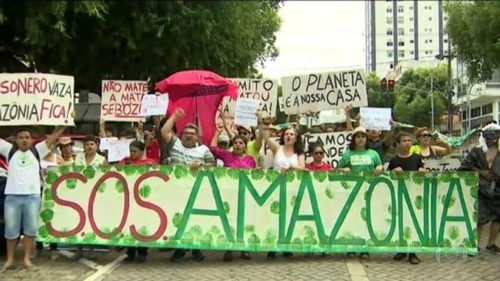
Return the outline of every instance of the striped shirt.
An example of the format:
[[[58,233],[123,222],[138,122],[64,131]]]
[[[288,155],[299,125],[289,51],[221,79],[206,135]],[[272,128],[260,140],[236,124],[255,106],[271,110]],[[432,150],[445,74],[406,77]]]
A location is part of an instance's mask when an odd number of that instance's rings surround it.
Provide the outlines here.
[[[189,148],[184,147],[181,140],[174,136],[172,140],[173,146],[170,155],[170,160],[169,164],[173,165],[177,165],[188,166],[194,163],[211,164],[216,164],[215,158],[208,147],[204,145],[200,145],[195,147]]]

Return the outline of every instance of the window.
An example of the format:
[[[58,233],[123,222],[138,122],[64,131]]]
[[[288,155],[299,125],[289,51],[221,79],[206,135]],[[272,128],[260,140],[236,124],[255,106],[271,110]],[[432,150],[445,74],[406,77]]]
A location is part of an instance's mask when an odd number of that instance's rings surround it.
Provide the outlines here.
[[[398,17],[398,22],[399,24],[403,24],[404,22],[404,17]]]
[[[448,39],[444,39],[443,41],[445,44],[448,43]]]
[[[428,42],[427,38],[424,42],[424,43],[428,43]]]
[[[392,8],[388,8],[386,9],[387,13],[392,13]]]
[[[393,46],[393,42],[391,41],[387,41],[386,45],[389,46]]]
[[[388,58],[392,58],[393,56],[393,52],[391,51],[387,51],[387,56]]]
[[[409,10],[413,10],[413,6],[411,6],[410,5]]]
[[[404,28],[398,28],[398,35],[404,35]]]
[[[444,20],[444,21],[448,21],[446,20],[448,19],[445,15]]]
[[[412,29],[411,27],[409,30],[410,33],[413,33],[414,31],[413,27]]]
[[[427,10],[427,6],[424,6],[424,9]]]
[[[432,10],[432,6],[428,6],[428,10]]]
[[[393,20],[393,18],[391,17],[387,17],[386,20],[387,24],[391,24]]]
[[[429,28],[429,32],[432,32],[432,28]]]
[[[387,33],[386,31],[387,35],[393,35],[393,33],[392,29],[387,29]]]
[[[462,111],[462,119],[465,120],[467,119],[467,111]]]
[[[444,55],[448,55],[448,50],[444,50]]]
[[[425,54],[428,55],[428,51],[425,51]]]
[[[431,51],[430,49],[429,54],[432,55],[433,53],[432,49]]]
[[[429,21],[432,21],[432,17],[429,17]]]
[[[403,13],[404,11],[404,6],[398,6],[397,8],[399,13]]]
[[[429,39],[429,43],[432,43],[432,39]]]
[[[428,28],[425,28],[424,31],[427,32],[428,30]]]
[[[410,45],[411,44],[414,44],[414,40],[409,40]]]
[[[473,108],[471,111],[471,118],[473,118],[481,116],[481,108],[479,107],[475,107],[477,108]]]
[[[410,16],[409,21],[413,21],[413,17],[411,17]]]
[[[405,51],[400,50],[399,52],[398,50],[398,55],[400,58],[404,58],[405,56]]]
[[[414,55],[414,51],[410,51],[410,55]]]
[[[482,115],[485,115],[493,113],[493,107],[491,103],[490,104],[484,105],[483,105],[481,109],[482,109]]]
[[[405,45],[403,41],[399,41],[398,44],[398,46],[404,46]]]

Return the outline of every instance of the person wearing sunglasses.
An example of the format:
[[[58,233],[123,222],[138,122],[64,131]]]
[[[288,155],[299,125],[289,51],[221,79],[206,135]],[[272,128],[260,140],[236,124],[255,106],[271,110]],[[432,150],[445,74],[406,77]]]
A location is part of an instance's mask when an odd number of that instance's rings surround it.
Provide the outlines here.
[[[323,145],[320,143],[314,143],[309,146],[309,154],[313,157],[313,161],[307,164],[306,165],[306,169],[310,171],[328,171],[332,170],[332,168],[330,164],[324,160],[325,151]]]
[[[434,145],[431,144],[433,137],[430,133],[427,127],[423,127],[416,130],[415,134],[418,144],[412,146],[410,151],[412,153],[420,155],[423,160],[433,159],[437,159],[444,156],[449,155],[452,151],[451,147],[447,143],[443,142],[440,138],[434,138]]]

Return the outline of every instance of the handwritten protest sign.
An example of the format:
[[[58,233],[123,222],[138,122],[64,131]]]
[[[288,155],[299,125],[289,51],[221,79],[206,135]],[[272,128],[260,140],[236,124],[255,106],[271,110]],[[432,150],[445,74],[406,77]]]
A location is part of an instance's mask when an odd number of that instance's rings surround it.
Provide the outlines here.
[[[238,87],[238,98],[255,99],[260,101],[262,114],[263,117],[272,117],[276,116],[277,104],[277,99],[278,81],[274,80],[248,79],[241,79],[231,79]],[[222,113],[234,117],[236,108],[236,101],[229,97],[224,97],[222,104]]]
[[[273,170],[241,170],[222,168],[202,168],[194,172],[183,166],[104,166],[96,170],[92,167],[63,167],[49,170],[43,194],[38,241],[48,243],[100,245],[113,245],[117,246],[245,251],[316,252],[362,252],[381,253],[410,252],[435,254],[436,251],[454,253],[477,253],[477,242],[476,238],[478,178],[476,173],[406,173],[400,176],[387,173],[375,177],[372,173],[356,174],[292,171],[283,175]]]
[[[424,167],[430,172],[456,172],[460,166],[461,163],[459,159],[454,158],[450,158],[448,159],[438,159],[426,160],[424,163]],[[384,165],[384,169],[387,170],[389,164],[387,161]]]
[[[390,120],[392,116],[392,108],[382,108],[364,107],[360,108],[361,122],[361,126],[368,130],[376,130],[387,131],[391,130]]]
[[[169,101],[169,95],[167,94],[162,94],[160,95],[144,95],[142,100],[141,111],[141,115],[146,116],[156,116],[160,115],[161,116],[165,115],[165,113],[168,107]]]
[[[354,107],[360,107],[368,105],[365,74],[363,70],[346,71],[314,74],[291,76],[282,78],[282,84],[283,96],[285,104],[285,114],[305,113],[309,111],[315,112],[335,108],[343,108],[346,104],[350,104]]]
[[[310,145],[317,142],[322,143],[325,150],[325,161],[329,163],[333,168],[337,167],[341,157],[344,152],[347,151],[349,144],[351,140],[351,133],[345,132],[338,132],[336,133],[328,133],[312,134],[308,136],[303,136],[304,148],[306,152],[306,163],[309,163],[313,161],[312,155],[309,154],[308,150]],[[260,165],[264,168],[272,168],[274,156],[273,156],[272,152],[266,144],[263,144],[260,155]],[[279,137],[274,139],[278,141]]]
[[[259,107],[259,100],[243,98],[238,98],[237,103],[235,117],[235,121],[234,121],[236,125],[245,126],[256,126],[258,121],[256,114]]]
[[[74,109],[74,77],[70,76],[36,73],[5,73],[0,75],[0,126],[37,125],[46,125],[55,126],[62,125],[66,126],[70,125],[74,125],[73,115]]]
[[[284,112],[285,110],[285,103],[283,97],[279,97],[278,100],[279,106],[279,110],[280,112]]]
[[[116,162],[120,161],[125,158],[130,156],[130,148],[129,150],[130,143],[134,140],[128,139],[124,139],[126,140],[117,140],[112,142],[108,148],[108,153],[107,158],[108,162]]]
[[[113,142],[117,141],[119,139],[116,137],[111,137],[107,138],[100,138],[100,143],[99,147],[101,151],[105,151],[109,149],[112,146]]]
[[[141,112],[141,108],[143,96],[147,93],[148,89],[147,81],[132,81],[110,80],[102,80],[102,87],[101,118],[107,121],[137,121],[144,121],[144,117]]]

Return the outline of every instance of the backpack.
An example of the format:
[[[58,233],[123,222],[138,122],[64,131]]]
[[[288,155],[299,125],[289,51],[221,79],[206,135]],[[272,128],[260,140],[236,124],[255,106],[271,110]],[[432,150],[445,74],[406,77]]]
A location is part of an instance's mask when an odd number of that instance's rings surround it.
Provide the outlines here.
[[[30,147],[29,152],[30,150],[37,160],[39,164],[39,173],[42,186],[43,189],[44,180],[43,182],[43,173],[42,168],[40,164],[41,160],[41,158],[39,154],[37,149],[34,147]],[[9,165],[10,160],[19,149],[16,145],[13,145],[13,146],[9,152],[6,161],[7,159],[7,165]]]

